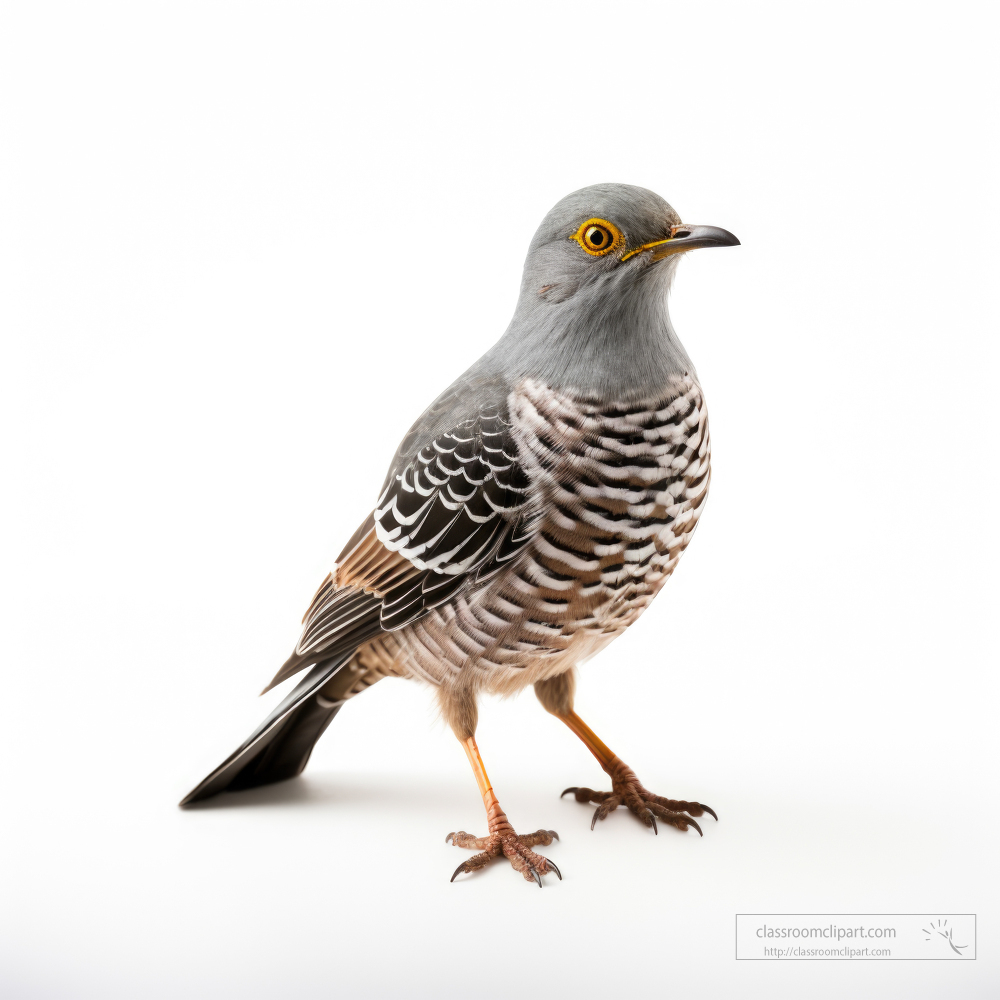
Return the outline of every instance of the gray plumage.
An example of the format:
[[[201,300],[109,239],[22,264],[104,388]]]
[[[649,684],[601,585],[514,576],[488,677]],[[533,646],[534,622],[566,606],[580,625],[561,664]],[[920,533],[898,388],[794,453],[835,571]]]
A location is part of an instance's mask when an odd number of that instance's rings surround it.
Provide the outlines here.
[[[671,324],[667,307],[667,294],[679,258],[675,255],[654,266],[639,257],[620,265],[615,256],[590,257],[565,235],[587,218],[597,217],[617,222],[631,247],[660,239],[670,227],[682,224],[678,215],[666,201],[644,188],[602,183],[568,195],[549,212],[529,245],[516,312],[505,334],[463,378],[474,378],[481,372],[495,374],[511,387],[521,378],[530,377],[560,391],[603,400],[627,401],[658,392],[670,375],[695,371]]]

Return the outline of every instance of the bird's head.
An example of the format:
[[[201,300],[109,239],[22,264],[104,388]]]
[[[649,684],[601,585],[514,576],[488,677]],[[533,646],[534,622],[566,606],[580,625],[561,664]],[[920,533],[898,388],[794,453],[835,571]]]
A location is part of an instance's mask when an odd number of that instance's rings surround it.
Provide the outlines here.
[[[684,252],[702,247],[739,245],[738,239],[723,228],[685,224],[665,200],[645,188],[620,184],[599,184],[574,192],[555,205],[542,222],[529,247],[516,312],[506,334],[484,359],[486,369],[503,372],[509,382],[525,376],[544,379],[551,384],[588,392],[632,397],[657,389],[670,374],[694,371],[672,328],[666,306],[667,293],[675,265]]]
[[[703,247],[739,245],[739,241],[731,232],[711,226],[686,224],[666,201],[648,189],[622,184],[599,184],[576,191],[560,201],[546,216],[532,240],[525,265],[521,297],[552,305],[561,303],[584,291],[612,297],[634,295],[647,286],[652,294],[663,293],[681,253]]]

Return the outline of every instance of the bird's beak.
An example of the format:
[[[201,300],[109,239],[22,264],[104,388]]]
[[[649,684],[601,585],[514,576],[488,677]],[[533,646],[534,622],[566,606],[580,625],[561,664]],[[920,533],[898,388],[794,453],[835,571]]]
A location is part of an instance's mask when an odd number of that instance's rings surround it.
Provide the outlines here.
[[[704,247],[727,246],[740,245],[740,241],[731,233],[718,227],[681,224],[672,228],[670,237],[644,244],[626,253],[621,259],[623,261],[634,255],[647,250],[652,250],[652,260],[657,261],[670,255]]]

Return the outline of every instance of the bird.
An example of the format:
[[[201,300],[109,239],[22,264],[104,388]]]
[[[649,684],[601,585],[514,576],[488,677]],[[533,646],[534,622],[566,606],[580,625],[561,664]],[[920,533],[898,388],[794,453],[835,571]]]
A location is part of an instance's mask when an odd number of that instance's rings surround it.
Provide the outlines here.
[[[265,691],[309,668],[304,677],[242,745],[180,802],[183,808],[216,795],[285,780],[302,773],[317,740],[345,704],[387,676],[418,680],[434,687],[443,717],[466,752],[486,810],[486,835],[451,832],[445,841],[479,852],[460,863],[450,880],[504,857],[527,882],[542,886],[542,875],[563,876],[554,862],[534,849],[559,839],[554,830],[518,834],[502,809],[476,741],[479,698],[485,694],[511,695],[531,684],[543,708],[564,723],[590,750],[610,779],[610,791],[573,786],[562,792],[595,807],[590,829],[622,806],[657,834],[657,822],[703,834],[697,818],[716,812],[701,802],[674,799],[651,793],[573,709],[578,668],[638,620],[675,568],[699,522],[710,483],[710,441],[706,402],[696,372],[670,321],[667,295],[680,257],[697,248],[740,245],[735,235],[718,227],[685,224],[664,198],[642,187],[606,182],[579,189],[556,203],[530,241],[514,316],[500,339],[433,401],[402,438],[371,511],[349,540],[306,611],[298,643]]]

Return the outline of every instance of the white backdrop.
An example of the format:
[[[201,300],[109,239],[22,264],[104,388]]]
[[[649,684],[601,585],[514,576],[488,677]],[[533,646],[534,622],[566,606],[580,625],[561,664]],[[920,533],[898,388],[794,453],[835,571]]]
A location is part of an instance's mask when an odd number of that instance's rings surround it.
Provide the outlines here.
[[[986,4],[634,3],[430,5],[7,3],[0,13],[3,561],[3,995],[14,998],[598,996],[679,992],[695,997],[988,997],[1000,988],[996,770],[996,76],[994,7]],[[463,856],[443,835],[485,825],[476,785],[427,688],[389,680],[345,708],[301,779],[190,813],[175,802],[241,741],[283,692],[255,698],[296,640],[299,617],[342,544],[371,507],[395,443],[422,408],[502,333],[514,306],[525,249],[540,218],[566,192],[605,179],[645,185],[667,197],[687,221],[730,228],[743,246],[693,254],[679,268],[672,315],[707,390],[714,443],[713,491],[694,544],[652,611],[581,673],[578,710],[654,791],[713,804],[704,835],[650,832],[621,812],[590,832],[590,810],[557,795],[568,784],[607,785],[585,748],[526,694],[484,704],[478,740],[504,807],[519,828],[555,827],[563,839],[549,850],[566,878],[537,891],[501,864],[452,885],[447,879]],[[978,913],[977,962],[735,962],[736,912]]]

